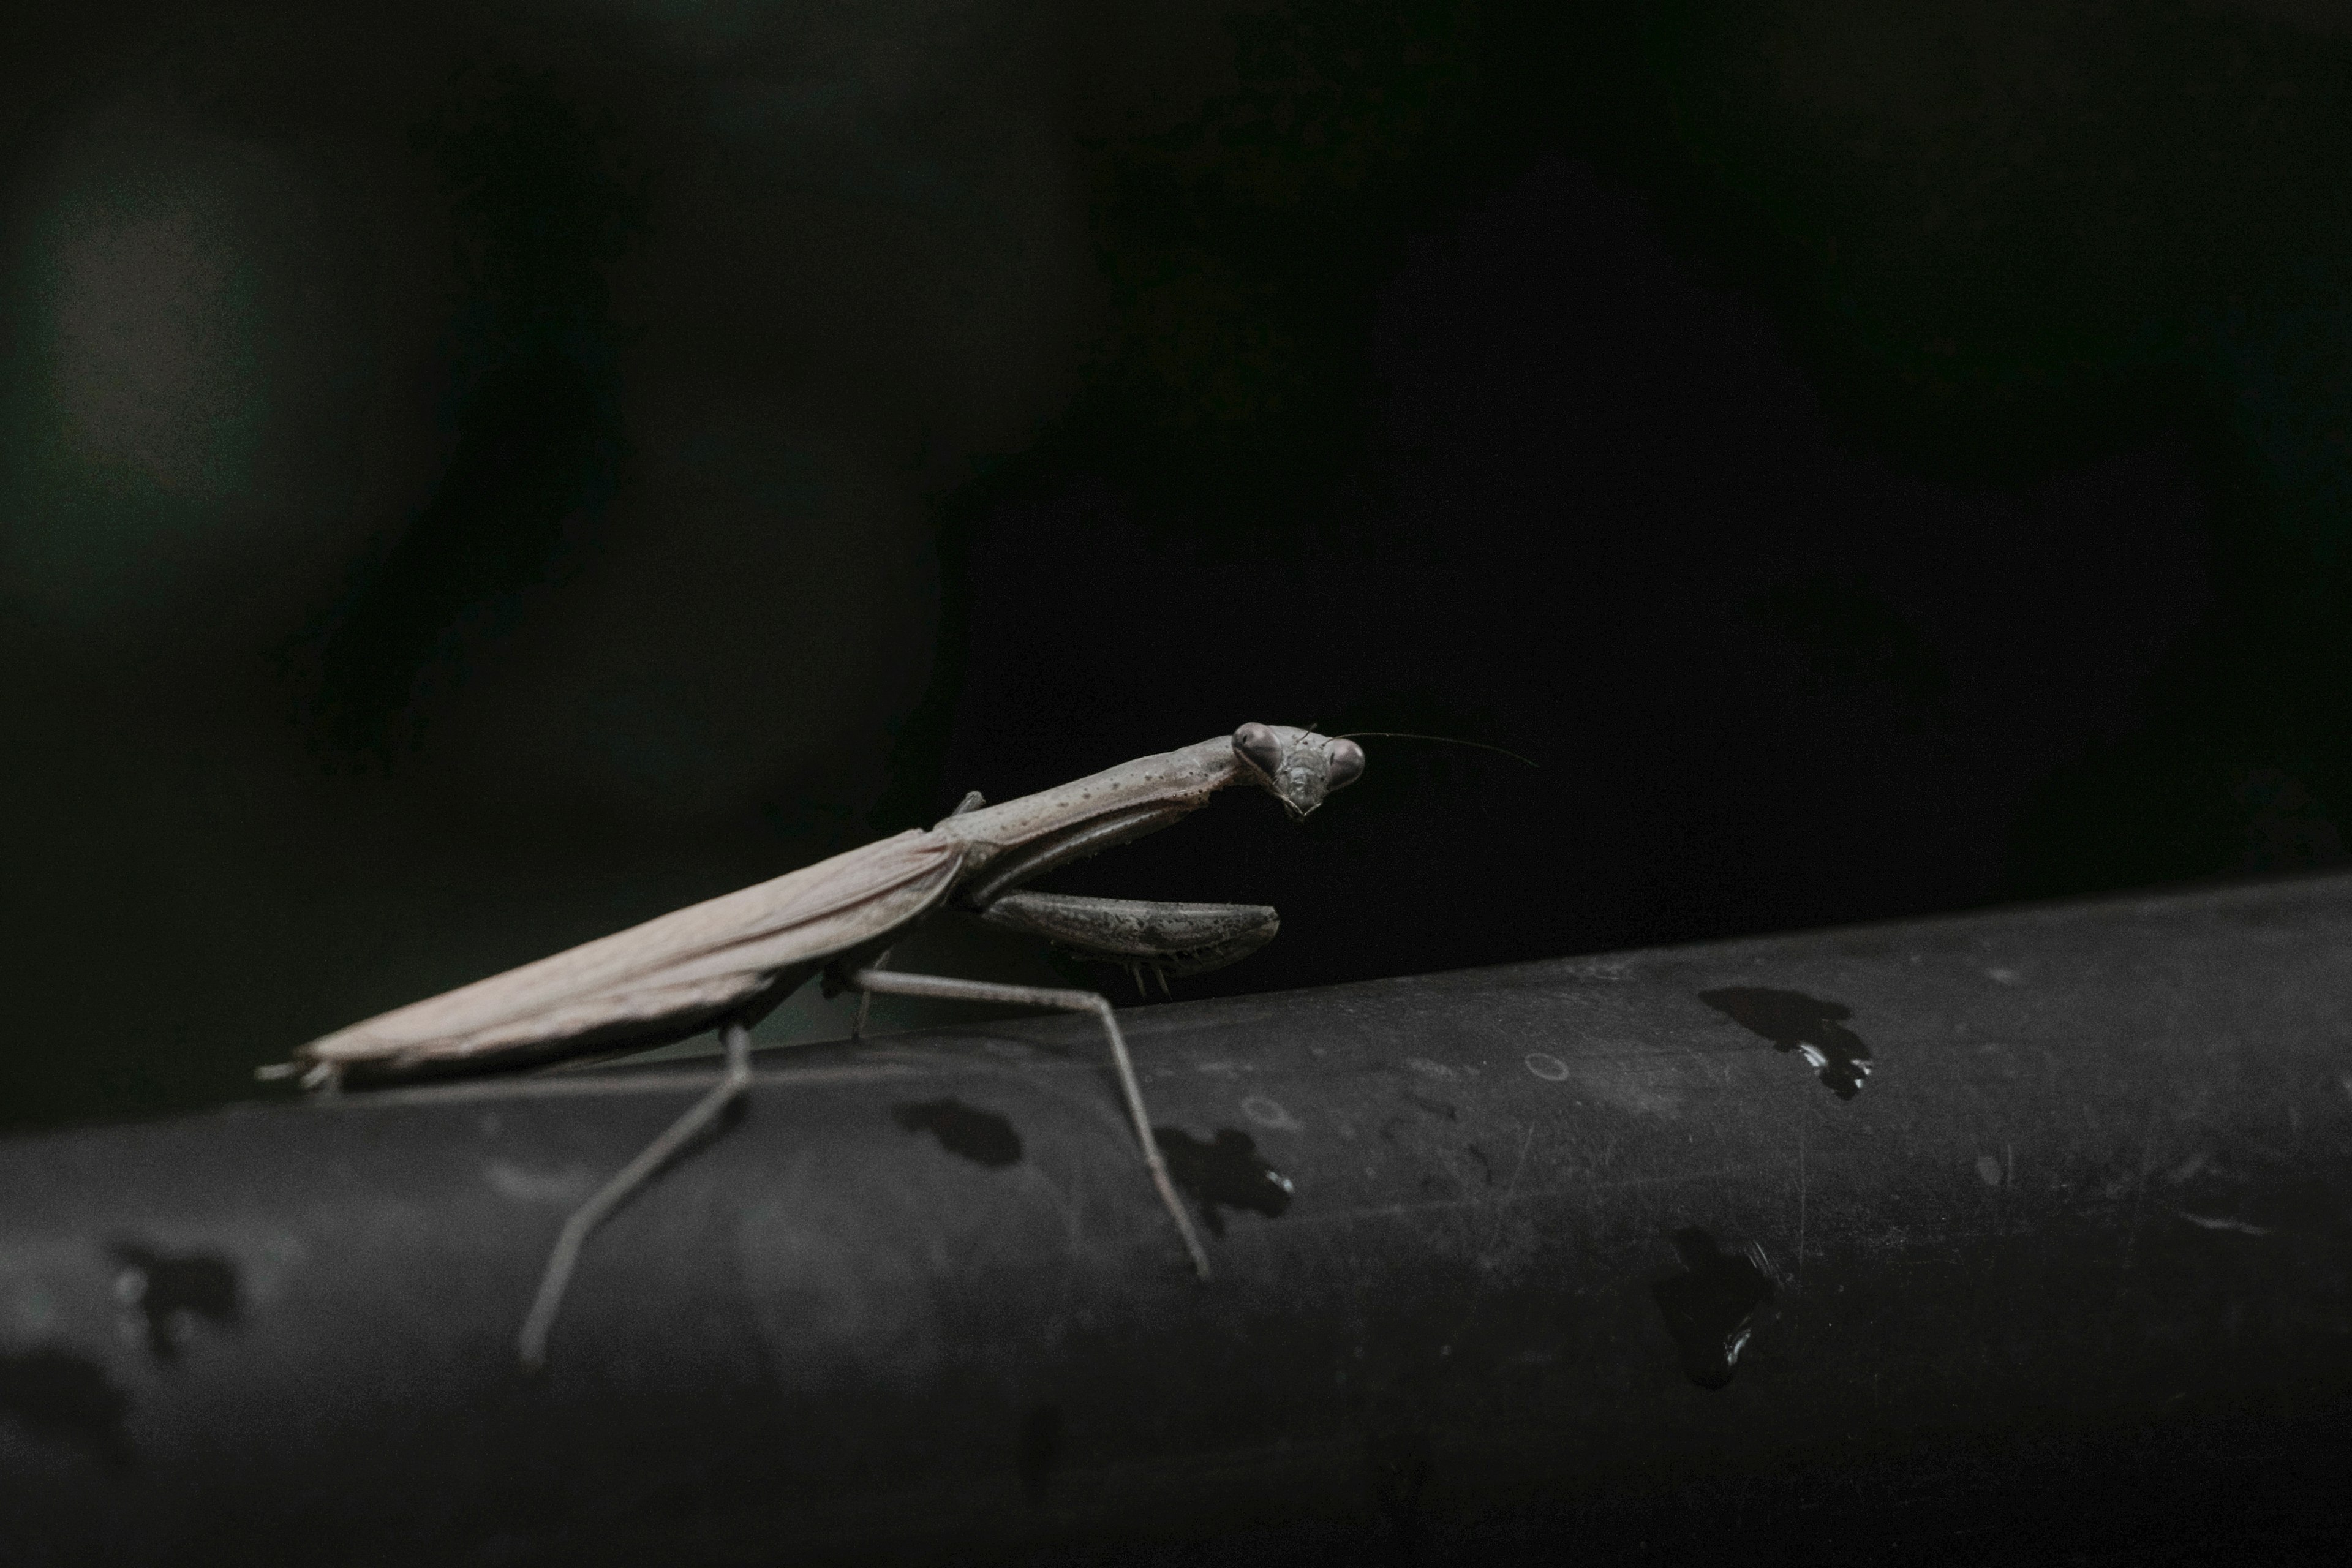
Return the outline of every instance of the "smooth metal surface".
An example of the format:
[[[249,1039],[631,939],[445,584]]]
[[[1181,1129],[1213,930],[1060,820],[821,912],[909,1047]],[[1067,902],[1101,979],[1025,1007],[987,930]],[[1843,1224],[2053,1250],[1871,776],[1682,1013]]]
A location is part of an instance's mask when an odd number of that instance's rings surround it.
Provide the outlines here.
[[[562,1072],[70,1131],[0,1145],[0,1558],[11,1563],[967,1561],[993,1554],[1251,1561],[1370,1552],[1369,1561],[1751,1554],[1991,1559],[2064,1541],[2147,1554],[2198,1530],[2250,1532],[2286,1557],[2340,1521],[2352,1351],[2352,878],[2331,878],[1121,1011],[1174,1172],[1207,1222],[1217,1279],[1198,1284],[1144,1183],[1093,1022],[1046,1018],[762,1056],[745,1114],[614,1216],[582,1266],[541,1380],[517,1373],[512,1333],[562,1216],[709,1082],[712,1068]]]

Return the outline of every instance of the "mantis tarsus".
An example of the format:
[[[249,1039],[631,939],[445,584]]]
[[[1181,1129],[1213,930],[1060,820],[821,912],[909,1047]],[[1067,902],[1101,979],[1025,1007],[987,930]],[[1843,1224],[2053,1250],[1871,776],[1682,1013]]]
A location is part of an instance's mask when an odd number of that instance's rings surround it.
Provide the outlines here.
[[[264,1076],[299,1075],[306,1088],[330,1088],[456,1069],[496,1070],[660,1047],[717,1026],[727,1059],[719,1082],[571,1215],[552,1249],[518,1346],[525,1368],[538,1369],[570,1276],[589,1234],[750,1087],[750,1026],[810,979],[864,994],[923,996],[1092,1013],[1102,1025],[1145,1164],[1200,1277],[1209,1277],[1209,1258],[1168,1176],[1112,1007],[1100,994],[901,973],[881,967],[889,947],[939,908],[963,908],[991,924],[1042,937],[1079,956],[1176,974],[1203,973],[1247,955],[1276,934],[1277,912],[1265,906],[1142,902],[1019,891],[1024,884],[1064,865],[1174,823],[1227,784],[1247,782],[1266,789],[1299,821],[1362,773],[1365,755],[1351,739],[1251,722],[1226,735],[991,807],[975,793],[930,830],[913,829],[320,1037]]]

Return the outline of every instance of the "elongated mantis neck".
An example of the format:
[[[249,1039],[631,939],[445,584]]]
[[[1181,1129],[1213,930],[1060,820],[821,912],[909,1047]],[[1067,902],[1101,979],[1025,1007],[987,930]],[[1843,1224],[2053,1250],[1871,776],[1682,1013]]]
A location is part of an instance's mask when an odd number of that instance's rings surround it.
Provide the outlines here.
[[[1055,788],[950,817],[931,831],[970,846],[968,865],[976,868],[1002,853],[1066,833],[1086,823],[1156,806],[1190,810],[1202,805],[1217,790],[1242,780],[1248,771],[1234,752],[1230,736],[1220,736],[1172,752],[1137,759]]]

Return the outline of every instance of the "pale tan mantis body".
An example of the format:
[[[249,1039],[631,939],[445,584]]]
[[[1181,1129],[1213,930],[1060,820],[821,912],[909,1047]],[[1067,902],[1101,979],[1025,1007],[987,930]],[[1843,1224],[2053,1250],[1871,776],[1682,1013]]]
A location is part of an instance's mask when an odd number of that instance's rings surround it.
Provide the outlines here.
[[[955,814],[929,830],[914,829],[324,1036],[265,1076],[299,1073],[310,1087],[461,1069],[500,1070],[589,1055],[648,1049],[717,1026],[727,1056],[720,1081],[567,1220],[520,1337],[523,1364],[538,1368],[566,1284],[589,1233],[750,1086],[749,1026],[810,979],[823,974],[829,988],[1089,1012],[1101,1021],[1146,1166],[1202,1279],[1209,1260],[1167,1173],[1111,1005],[1098,994],[903,973],[878,967],[885,952],[916,921],[946,905],[971,910],[991,923],[1045,937],[1079,955],[1179,973],[1198,973],[1245,956],[1276,934],[1276,911],[1262,906],[1151,903],[1017,892],[1021,885],[1060,866],[1173,823],[1230,784],[1251,782],[1269,790],[1298,821],[1363,771],[1363,752],[1350,739],[1253,722],[1228,736],[1134,762],[994,807],[970,795]]]

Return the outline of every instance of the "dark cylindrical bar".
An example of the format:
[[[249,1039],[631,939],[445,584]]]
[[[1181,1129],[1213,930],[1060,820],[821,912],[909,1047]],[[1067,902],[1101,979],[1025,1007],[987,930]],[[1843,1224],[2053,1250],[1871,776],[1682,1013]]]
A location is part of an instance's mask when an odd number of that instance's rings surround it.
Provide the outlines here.
[[[514,1336],[562,1217],[709,1081],[704,1066],[541,1074],[69,1131],[0,1145],[0,1558],[12,1563],[968,1561],[985,1556],[1353,1552],[1532,1561],[1624,1552],[1990,1558],[2024,1544],[2143,1550],[2198,1530],[2258,1536],[2278,1556],[2343,1525],[2352,1331],[2352,878],[2323,879],[1495,969],[1122,1013],[1172,1165],[1203,1222],[1217,1276],[1198,1283],[1139,1163],[1095,1026],[1055,1017],[763,1055],[745,1113],[639,1196],[592,1241],[538,1380],[518,1369]]]

